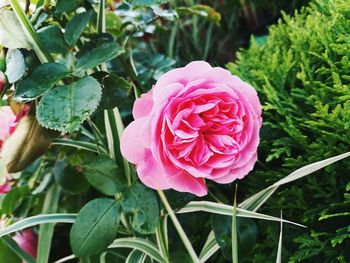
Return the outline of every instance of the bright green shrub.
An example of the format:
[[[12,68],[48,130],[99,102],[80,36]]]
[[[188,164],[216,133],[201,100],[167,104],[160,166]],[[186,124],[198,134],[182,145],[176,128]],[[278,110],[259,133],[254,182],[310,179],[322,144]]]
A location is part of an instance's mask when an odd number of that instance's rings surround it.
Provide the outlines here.
[[[264,107],[262,138],[259,157],[260,161],[255,170],[244,182],[244,190],[254,192],[268,185],[290,172],[306,164],[327,158],[350,150],[350,0],[316,0],[293,17],[286,16],[277,25],[270,28],[266,44],[260,45],[252,39],[251,48],[239,52],[237,64],[229,64],[228,68],[257,88]],[[350,188],[350,159],[331,166],[324,170],[283,188],[264,206],[262,211],[278,215],[281,208],[286,219],[302,222],[308,226],[308,230],[289,227],[285,227],[283,256],[291,262],[350,262],[350,206],[349,193],[344,192]],[[273,262],[276,251],[278,235],[278,226],[262,224],[257,228],[260,236],[253,252],[255,262]]]

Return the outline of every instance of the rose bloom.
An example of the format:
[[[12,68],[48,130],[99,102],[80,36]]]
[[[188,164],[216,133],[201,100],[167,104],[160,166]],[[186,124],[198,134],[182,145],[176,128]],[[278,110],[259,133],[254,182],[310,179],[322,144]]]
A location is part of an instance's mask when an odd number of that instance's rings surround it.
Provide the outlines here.
[[[37,256],[38,238],[36,234],[30,229],[27,229],[17,233],[16,234],[13,238],[17,243],[21,249],[34,258],[38,257]]]
[[[202,197],[207,194],[206,180],[211,180],[223,184],[242,178],[252,170],[257,159],[257,149],[259,142],[259,131],[262,123],[261,112],[261,105],[255,89],[223,68],[217,67],[211,67],[207,62],[197,61],[189,64],[185,67],[172,70],[162,76],[148,93],[136,100],[133,109],[134,121],[126,128],[121,139],[121,152],[128,161],[136,165],[138,176],[143,183],[151,188],[160,190],[171,188],[181,192],[189,192]]]

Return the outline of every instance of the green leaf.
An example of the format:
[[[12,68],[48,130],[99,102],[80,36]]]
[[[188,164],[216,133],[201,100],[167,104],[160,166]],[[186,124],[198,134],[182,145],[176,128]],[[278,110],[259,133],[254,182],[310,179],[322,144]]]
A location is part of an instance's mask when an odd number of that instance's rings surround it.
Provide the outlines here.
[[[73,0],[75,1],[69,0],[58,0],[56,6],[56,12],[59,13],[67,12],[68,13],[75,11],[80,5],[84,3],[84,0]]]
[[[142,234],[148,234],[155,233],[159,219],[159,206],[156,194],[150,189],[139,183],[135,183],[135,184],[125,191],[122,201],[122,207],[124,212],[132,218],[132,226],[134,230]]]
[[[123,175],[123,170],[116,165],[115,161],[110,158],[109,156],[105,155],[100,155],[90,163],[83,165],[84,174],[86,178],[92,186],[101,192],[107,195],[113,195],[117,194],[121,192],[125,189],[127,184]]]
[[[240,260],[243,261],[244,258],[248,260],[251,255],[251,248],[256,244],[257,236],[257,229],[256,224],[252,220],[245,218],[237,218],[236,222],[237,229],[236,227],[237,237],[238,255]],[[232,260],[232,217],[228,216],[217,215],[213,215],[211,222],[213,231],[216,239],[221,248],[224,255],[227,260]]]
[[[28,263],[36,263],[36,260],[20,248],[16,241],[11,238],[6,236],[7,237],[2,237],[3,242],[6,243],[9,248],[18,256],[25,262]]]
[[[134,5],[147,6],[155,5],[157,4],[161,4],[169,2],[169,0],[129,0],[127,1]]]
[[[55,223],[74,223],[77,215],[75,214],[68,214],[63,213],[59,214],[44,214],[25,218],[5,228],[0,229],[0,237],[28,228],[34,226],[42,224]]]
[[[0,45],[10,49],[24,48],[29,49],[30,45],[27,40],[26,36],[20,24],[17,19],[15,14],[13,11],[5,10],[0,10]]]
[[[194,15],[206,18],[207,20],[212,22],[216,24],[216,25],[220,25],[221,17],[220,13],[216,12],[213,8],[207,5],[197,4],[199,5],[195,5],[188,7],[180,7],[176,9],[176,10],[180,16]]]
[[[111,60],[120,55],[125,51],[116,43],[114,42],[108,42],[102,44],[83,55],[78,61],[77,66],[77,71],[81,71],[93,68],[101,64]]]
[[[131,87],[131,84],[123,78],[118,76],[114,74],[111,74],[103,79],[103,94],[102,98],[101,105],[105,109],[112,109],[116,107],[118,107],[126,101],[128,97],[128,92]]]
[[[15,92],[15,100],[25,102],[33,100],[41,96],[50,89],[55,86],[56,83],[65,77],[69,76],[69,70],[64,66],[60,64],[56,63],[47,63],[37,66],[29,75],[29,76],[22,80],[18,83]]]
[[[121,18],[113,12],[111,11],[107,11],[106,14],[106,32],[116,37],[120,37],[123,32],[122,30],[123,22]]]
[[[56,54],[66,54],[68,50],[68,47],[66,42],[64,38],[64,35],[61,30],[58,26],[49,26],[42,28],[37,31],[40,39],[43,45],[46,49],[48,52]]]
[[[9,215],[13,214],[14,210],[20,206],[24,198],[25,198],[29,191],[28,187],[18,187],[11,189],[11,191],[6,194],[1,203],[1,213]]]
[[[0,239],[0,255],[1,255],[0,259],[0,263],[20,263],[21,261],[21,259],[6,245],[2,239]]]
[[[58,160],[53,168],[53,172],[56,182],[65,190],[71,193],[76,194],[82,193],[88,190],[89,186],[89,185],[81,171],[80,173],[76,168],[69,165],[66,160]]]
[[[25,61],[23,55],[21,51],[17,49],[11,49],[7,51],[6,60],[6,71],[5,73],[10,83],[13,83],[20,79],[24,74],[26,69],[26,66]]]
[[[81,79],[80,80],[69,85],[61,86],[57,86],[49,90],[42,98],[39,104],[37,112],[37,118],[41,125],[48,128],[65,132],[72,132],[78,129],[85,119],[95,111],[101,99],[101,85],[93,78],[88,76]]]
[[[159,251],[157,247],[151,242],[150,241],[145,239],[139,238],[129,237],[131,238],[119,238],[114,241],[108,248],[110,249],[117,248],[129,248],[141,251],[146,254],[154,260],[158,262],[165,263],[167,262],[162,256]]]
[[[73,17],[73,19],[68,22],[65,30],[64,37],[65,40],[71,47],[75,46],[78,40],[91,19],[93,12],[94,11],[86,11],[88,12],[81,13]]]
[[[116,236],[121,214],[120,206],[114,199],[99,198],[92,201],[85,205],[79,212],[77,219],[72,228],[70,234],[70,240],[73,253],[77,256],[88,256],[101,253],[111,244]]]

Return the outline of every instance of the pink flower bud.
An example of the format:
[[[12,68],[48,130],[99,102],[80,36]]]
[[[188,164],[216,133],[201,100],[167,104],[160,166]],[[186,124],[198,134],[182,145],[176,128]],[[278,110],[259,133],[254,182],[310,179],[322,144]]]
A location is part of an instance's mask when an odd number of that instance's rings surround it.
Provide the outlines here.
[[[37,254],[38,240],[37,235],[30,229],[29,229],[24,230],[24,231],[16,233],[16,234],[13,238],[17,243],[20,247],[22,249],[31,256],[35,258],[36,258]]]

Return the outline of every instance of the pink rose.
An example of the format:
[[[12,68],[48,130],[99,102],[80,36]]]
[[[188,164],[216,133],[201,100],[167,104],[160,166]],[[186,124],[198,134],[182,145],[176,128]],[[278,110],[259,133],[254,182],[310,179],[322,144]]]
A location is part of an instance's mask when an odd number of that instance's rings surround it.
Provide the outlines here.
[[[16,241],[20,248],[34,258],[36,258],[37,254],[38,240],[37,235],[30,229],[26,229],[26,230],[16,233],[16,235],[12,238]]]
[[[261,105],[255,89],[226,70],[219,67],[212,68],[207,62],[197,61],[189,64],[185,67],[172,70],[162,76],[157,82],[151,91],[136,100],[133,110],[134,121],[126,128],[121,139],[121,152],[126,159],[136,165],[139,178],[146,185],[155,189],[166,189],[171,188],[183,192],[190,192],[199,196],[207,195],[205,180],[212,180],[218,183],[229,183],[237,179],[241,179],[252,170],[257,159],[257,149],[259,142],[259,130],[261,126]]]
[[[16,117],[12,111],[10,107],[6,106],[0,108],[0,151],[3,144],[3,143],[8,136],[10,136],[12,127],[16,119]],[[6,180],[5,182],[0,182],[0,194],[4,194],[10,191],[11,189],[11,185],[9,181],[12,177],[6,172],[5,176]],[[0,171],[0,172],[4,172],[5,171]],[[1,166],[0,169],[2,168]]]

